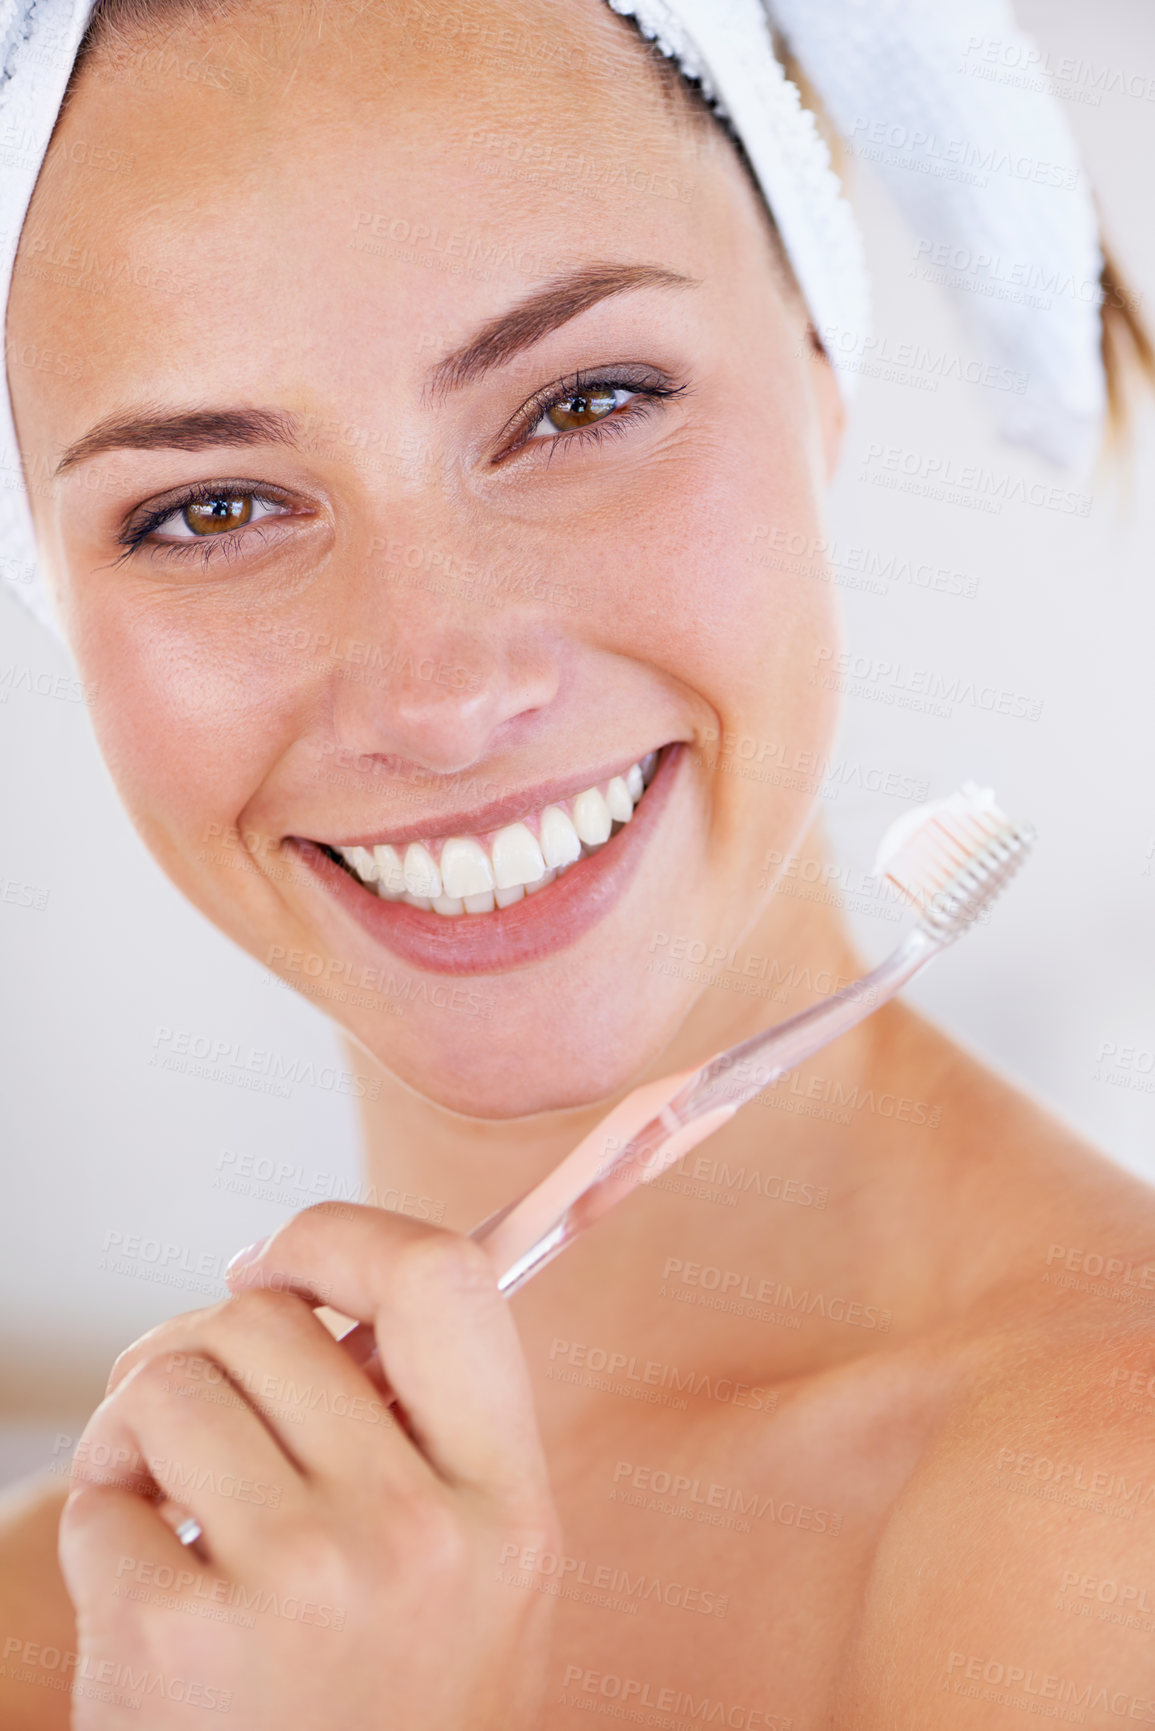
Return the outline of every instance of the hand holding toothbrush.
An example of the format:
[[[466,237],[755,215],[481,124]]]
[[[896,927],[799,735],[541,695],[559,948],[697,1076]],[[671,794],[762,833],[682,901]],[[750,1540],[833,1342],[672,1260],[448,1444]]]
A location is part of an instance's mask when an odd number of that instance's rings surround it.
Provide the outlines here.
[[[640,1183],[656,1176],[770,1082],[869,1014],[970,926],[1025,857],[1031,835],[1002,816],[989,793],[970,787],[892,828],[880,866],[920,909],[921,920],[892,956],[855,986],[688,1073],[637,1089],[531,1193],[475,1229],[474,1242],[380,1210],[324,1205],[298,1216],[231,1273],[233,1300],[162,1326],[123,1356],[77,1453],[79,1489],[62,1522],[61,1560],[79,1612],[82,1648],[74,1722],[78,1731],[113,1731],[139,1723],[136,1703],[85,1678],[145,1673],[160,1691],[149,1702],[150,1731],[204,1724],[202,1708],[224,1698],[248,1731],[359,1731],[386,1700],[397,1731],[531,1731],[537,1722],[552,1600],[501,1580],[503,1561],[557,1546],[557,1531],[520,1348],[501,1294],[516,1289]],[[186,1609],[254,1604],[251,1626],[214,1620],[212,1642]],[[355,1318],[357,1326],[338,1343],[312,1312],[322,1302]],[[186,1511],[181,1538],[163,1518],[161,1499]]]
[[[74,1493],[61,1522],[61,1560],[80,1623],[73,1724],[77,1731],[179,1731],[212,1723],[215,1711],[249,1731],[355,1731],[386,1718],[399,1731],[535,1731],[554,1598],[500,1579],[511,1558],[560,1548],[521,1346],[488,1256],[468,1239],[397,1214],[353,1205],[323,1204],[291,1220],[232,1276],[233,1299],[163,1324],[122,1355],[76,1453]],[[313,1313],[322,1299],[371,1328],[401,1408],[387,1408],[374,1381]],[[182,1545],[157,1508],[158,1492],[190,1512],[205,1534],[195,1547]]]

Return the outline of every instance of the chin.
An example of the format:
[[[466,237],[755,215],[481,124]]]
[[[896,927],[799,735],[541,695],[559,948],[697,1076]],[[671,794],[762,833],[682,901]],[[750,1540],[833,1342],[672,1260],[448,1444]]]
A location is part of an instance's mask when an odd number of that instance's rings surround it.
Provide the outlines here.
[[[466,1117],[498,1121],[595,1106],[615,1099],[664,1066],[663,1054],[685,1019],[689,1004],[682,992],[659,998],[643,965],[636,958],[626,961],[607,992],[605,984],[576,985],[564,1003],[553,993],[545,1003],[532,991],[520,1003],[507,997],[506,1012],[482,998],[477,1014],[466,1008],[427,1011],[401,1019],[374,1017],[367,1022],[342,1019],[342,1024],[379,1064],[407,1088],[440,1107]],[[459,1001],[464,1006],[473,995],[466,988]]]

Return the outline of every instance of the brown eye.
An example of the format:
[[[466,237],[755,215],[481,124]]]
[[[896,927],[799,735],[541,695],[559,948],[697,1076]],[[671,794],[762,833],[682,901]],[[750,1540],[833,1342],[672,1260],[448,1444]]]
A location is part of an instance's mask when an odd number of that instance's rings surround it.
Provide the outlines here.
[[[189,502],[180,512],[180,517],[185,526],[196,535],[209,536],[223,533],[247,524],[253,516],[253,495],[222,495],[217,497]]]
[[[618,389],[608,387],[594,387],[587,391],[576,393],[549,409],[544,417],[556,430],[567,431],[590,425],[605,417],[617,406]]]

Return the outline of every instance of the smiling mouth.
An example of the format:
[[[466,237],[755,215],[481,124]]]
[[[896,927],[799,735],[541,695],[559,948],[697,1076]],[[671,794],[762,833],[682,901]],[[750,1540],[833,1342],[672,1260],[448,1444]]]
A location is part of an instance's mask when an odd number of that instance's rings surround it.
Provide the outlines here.
[[[380,898],[454,919],[464,916],[493,914],[545,889],[581,861],[600,851],[631,819],[655,773],[659,755],[655,749],[630,766],[624,773],[586,788],[570,798],[556,800],[512,824],[485,833],[424,838],[396,847],[386,841],[372,846],[316,844],[366,890]]]

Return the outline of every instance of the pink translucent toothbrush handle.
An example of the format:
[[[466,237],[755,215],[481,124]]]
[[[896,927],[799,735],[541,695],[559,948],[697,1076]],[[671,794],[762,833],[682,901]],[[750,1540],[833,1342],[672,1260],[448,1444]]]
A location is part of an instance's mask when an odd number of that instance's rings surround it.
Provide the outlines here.
[[[469,1235],[484,1245],[501,1272],[498,1286],[508,1296],[634,1188],[656,1177],[732,1116],[739,1103],[732,1100],[712,1107],[689,1121],[682,1121],[670,1110],[672,1103],[700,1073],[694,1068],[640,1087],[617,1105],[538,1186],[483,1220]],[[370,1324],[357,1324],[342,1337],[342,1342],[382,1390],[388,1405],[395,1399],[384,1378]]]

